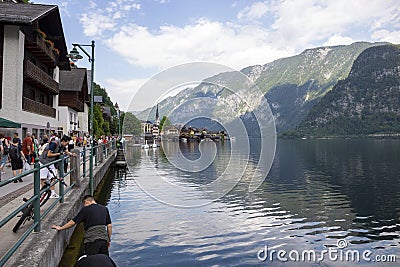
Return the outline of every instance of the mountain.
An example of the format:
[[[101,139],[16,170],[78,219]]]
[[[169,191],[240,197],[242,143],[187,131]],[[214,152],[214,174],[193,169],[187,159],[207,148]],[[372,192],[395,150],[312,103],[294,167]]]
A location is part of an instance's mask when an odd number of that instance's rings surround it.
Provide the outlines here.
[[[278,132],[295,129],[311,109],[326,92],[330,91],[339,80],[347,77],[354,61],[363,50],[384,43],[376,43],[358,42],[353,44],[344,46],[320,47],[306,50],[300,54],[292,57],[284,58],[263,65],[249,66],[240,71],[248,78],[244,79],[236,72],[228,72],[219,74],[204,80],[201,84],[194,88],[189,88],[182,91],[175,96],[167,98],[159,103],[159,110],[161,115],[166,116],[174,123],[183,123],[191,118],[196,114],[201,114],[221,119],[224,123],[232,121],[234,117],[255,117],[249,115],[257,105],[258,92],[249,89],[250,82],[254,82],[268,101],[271,110],[274,117]],[[146,110],[136,115],[143,120],[148,119],[153,120],[155,116],[155,108]],[[267,107],[261,106],[257,110],[267,115]]]
[[[331,91],[326,94],[311,110],[306,118],[300,125],[297,132],[301,134],[312,135],[352,135],[386,133],[400,133],[400,46],[392,45],[384,45],[369,48],[362,52],[355,61],[347,78],[338,82]]]
[[[265,64],[264,70],[256,82],[258,86],[266,91],[266,97],[270,105],[272,111],[275,117],[276,126],[278,132],[294,129],[305,118],[309,111],[320,99],[325,93],[331,90],[338,80],[343,79],[348,76],[353,63],[360,53],[371,46],[382,45],[382,43],[373,43],[360,42],[345,46],[323,47],[308,49],[299,55],[292,57],[278,60],[269,64]]]

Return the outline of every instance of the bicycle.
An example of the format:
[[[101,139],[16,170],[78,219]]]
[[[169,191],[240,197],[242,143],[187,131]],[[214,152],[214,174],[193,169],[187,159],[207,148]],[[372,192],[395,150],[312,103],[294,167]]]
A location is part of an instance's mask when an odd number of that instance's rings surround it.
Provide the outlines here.
[[[22,213],[21,217],[20,218],[12,230],[15,234],[16,233],[20,226],[24,224],[25,224],[25,222],[29,221],[34,218],[34,204],[32,203],[29,205],[21,211]],[[47,190],[41,194],[40,199],[40,207],[44,205],[47,202],[51,195],[50,185],[51,185],[49,181],[45,181],[45,183],[42,187],[40,191],[41,191],[47,188]],[[51,173],[52,173],[53,177],[52,179],[51,177],[51,181],[55,179],[59,180],[64,186],[68,186],[67,185],[63,180],[62,178],[58,178],[50,168],[48,168]],[[23,198],[23,201],[27,202],[28,200],[29,199]]]

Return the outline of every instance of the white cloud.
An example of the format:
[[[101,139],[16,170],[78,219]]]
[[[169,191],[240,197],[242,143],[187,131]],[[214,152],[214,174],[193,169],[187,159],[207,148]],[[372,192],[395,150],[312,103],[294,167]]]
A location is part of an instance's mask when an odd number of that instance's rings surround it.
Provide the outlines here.
[[[107,45],[117,53],[134,65],[144,67],[154,67],[163,68],[188,62],[201,61],[209,61],[227,65],[236,68],[241,68],[249,65],[258,64],[262,64],[280,57],[286,56],[294,51],[288,51],[283,48],[274,48],[267,30],[257,26],[247,26],[243,27],[232,23],[223,23],[215,22],[204,19],[200,19],[196,23],[182,27],[170,26],[162,26],[158,33],[152,33],[147,28],[132,24],[122,27],[120,31],[112,37],[105,41]]]
[[[102,36],[105,31],[109,30],[113,31],[118,24],[123,25],[124,22],[123,19],[127,18],[132,10],[140,10],[142,5],[135,0],[120,0],[110,1],[105,8],[99,8],[92,0],[90,1],[89,10],[85,13],[81,14],[80,22],[84,30],[84,34],[91,37],[98,37]]]
[[[92,14],[87,13],[89,14],[84,14],[80,17],[80,21],[83,26],[84,24],[84,34],[88,36],[101,36],[105,30],[109,30],[113,29],[116,25],[116,22],[110,17],[97,13],[90,13]]]
[[[121,110],[128,110],[129,105],[137,91],[143,86],[147,79],[138,79],[123,81],[112,79],[106,79],[104,86],[105,86],[110,94],[110,98],[114,101],[118,102],[118,104]]]
[[[270,9],[267,3],[265,2],[256,2],[251,5],[245,8],[238,13],[237,16],[238,19],[251,20],[255,20],[260,18],[264,16]]]
[[[130,3],[132,4],[127,4],[123,5],[123,9],[126,11],[130,11],[132,9],[140,10],[141,8],[141,4],[135,3]]]
[[[398,44],[400,44],[400,30],[394,31],[383,30],[380,30],[373,32],[372,37],[380,41],[393,43]]]
[[[60,12],[66,14],[67,17],[71,17],[71,13],[68,10],[69,3],[67,2],[62,2],[59,4],[58,5]]]
[[[292,44],[298,46],[309,47],[324,41],[336,35],[343,36],[350,35],[355,36],[358,34],[365,37],[375,21],[380,21],[381,26],[386,21],[381,19],[389,16],[393,13],[398,10],[398,2],[394,0],[383,1],[379,0],[371,0],[367,3],[362,0],[357,0],[349,1],[345,0],[327,1],[323,2],[319,1],[299,0],[286,0],[279,5],[276,12],[277,20],[272,24],[273,29],[282,35],[281,44]]]
[[[329,38],[328,41],[323,44],[323,46],[331,46],[344,45],[348,45],[355,42],[356,41],[349,37],[338,36],[340,35],[334,35]]]

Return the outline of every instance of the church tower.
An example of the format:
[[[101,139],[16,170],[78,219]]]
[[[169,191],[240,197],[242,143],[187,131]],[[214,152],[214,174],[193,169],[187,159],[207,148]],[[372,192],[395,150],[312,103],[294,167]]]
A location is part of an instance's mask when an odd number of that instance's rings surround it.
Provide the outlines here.
[[[156,123],[159,127],[160,124],[159,113],[158,107],[158,103],[156,108],[156,112],[155,125]]]

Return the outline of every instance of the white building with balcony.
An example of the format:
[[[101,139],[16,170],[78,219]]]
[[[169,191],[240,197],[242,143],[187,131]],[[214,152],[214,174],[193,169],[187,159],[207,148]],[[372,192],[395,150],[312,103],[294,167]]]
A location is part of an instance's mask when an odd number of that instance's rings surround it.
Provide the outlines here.
[[[24,137],[28,131],[40,136],[51,131],[57,131],[59,124],[58,104],[59,84],[59,70],[70,70],[65,40],[58,7],[53,5],[43,5],[8,3],[1,3],[0,14],[0,117],[21,124],[21,128],[8,131],[0,126],[0,131],[6,132],[6,136],[11,136],[14,131],[19,133],[20,137]]]

